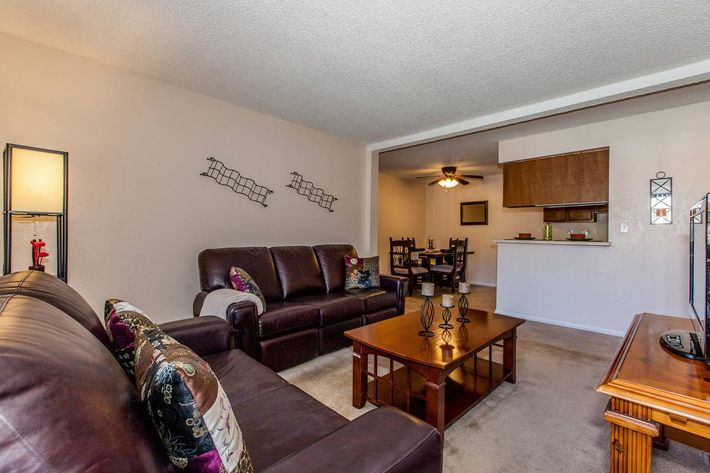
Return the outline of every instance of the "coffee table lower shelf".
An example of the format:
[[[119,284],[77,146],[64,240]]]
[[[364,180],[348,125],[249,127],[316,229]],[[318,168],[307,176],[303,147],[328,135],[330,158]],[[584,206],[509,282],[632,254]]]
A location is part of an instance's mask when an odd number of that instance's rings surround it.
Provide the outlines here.
[[[502,364],[478,357],[473,357],[465,362],[446,377],[445,391],[445,427],[447,428],[507,379],[513,375],[512,370],[506,369]],[[419,418],[426,421],[426,379],[408,366],[403,366],[390,373],[379,375],[374,379],[368,382],[367,393],[368,402],[380,406],[394,406]]]

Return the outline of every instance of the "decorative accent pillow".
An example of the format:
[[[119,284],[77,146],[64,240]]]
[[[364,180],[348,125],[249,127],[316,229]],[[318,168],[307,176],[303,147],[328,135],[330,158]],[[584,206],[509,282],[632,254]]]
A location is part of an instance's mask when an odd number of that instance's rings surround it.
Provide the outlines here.
[[[150,320],[146,314],[138,308],[127,302],[116,299],[109,299],[105,301],[104,316],[107,331],[111,344],[114,355],[131,379],[134,380],[134,355],[136,338],[137,334],[147,329],[157,328],[156,324]]]
[[[244,270],[238,267],[231,267],[229,274],[230,281],[233,288],[236,290],[253,294],[261,300],[264,312],[266,310],[266,303],[264,295],[252,277]]]
[[[252,473],[253,469],[241,432],[228,399],[217,378],[206,362],[189,349],[158,329],[151,329],[138,334],[135,356],[136,379],[140,397],[176,470],[191,473]]]
[[[345,256],[345,290],[360,288],[360,289],[377,288],[380,286],[379,264],[379,257],[359,258]]]

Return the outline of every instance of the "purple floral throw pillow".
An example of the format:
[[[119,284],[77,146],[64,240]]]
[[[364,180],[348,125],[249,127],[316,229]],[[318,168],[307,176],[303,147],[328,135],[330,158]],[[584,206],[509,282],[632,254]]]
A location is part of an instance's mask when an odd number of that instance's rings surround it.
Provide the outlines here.
[[[135,380],[134,365],[134,355],[136,338],[137,334],[147,329],[157,328],[156,324],[150,320],[147,315],[138,308],[127,302],[116,299],[109,299],[105,301],[104,316],[106,326],[106,330],[111,343],[113,353],[123,368],[131,379]]]
[[[253,473],[253,468],[238,424],[228,398],[216,376],[207,363],[189,349],[158,329],[151,329],[138,334],[135,356],[136,385],[142,402],[150,417],[176,471],[190,473]]]
[[[244,270],[238,267],[231,267],[229,274],[230,281],[233,289],[243,292],[251,293],[256,296],[261,300],[264,312],[267,308],[265,298],[259,287],[251,276]]]

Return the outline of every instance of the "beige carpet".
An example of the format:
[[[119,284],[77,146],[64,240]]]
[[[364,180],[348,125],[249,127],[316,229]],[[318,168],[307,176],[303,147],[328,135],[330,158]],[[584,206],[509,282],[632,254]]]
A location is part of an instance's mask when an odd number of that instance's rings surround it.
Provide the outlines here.
[[[519,330],[517,384],[505,383],[448,429],[445,436],[444,472],[565,472],[608,472],[608,448],[609,428],[601,416],[608,398],[594,391],[618,346],[620,338],[526,321]],[[284,378],[351,420],[374,407],[369,404],[363,409],[353,409],[351,402],[351,350],[344,349],[280,373]],[[710,454],[672,442],[669,452],[654,451],[653,473],[710,472]],[[472,307],[490,310],[495,299],[494,289],[475,287]],[[418,307],[417,298],[409,298],[408,307]]]

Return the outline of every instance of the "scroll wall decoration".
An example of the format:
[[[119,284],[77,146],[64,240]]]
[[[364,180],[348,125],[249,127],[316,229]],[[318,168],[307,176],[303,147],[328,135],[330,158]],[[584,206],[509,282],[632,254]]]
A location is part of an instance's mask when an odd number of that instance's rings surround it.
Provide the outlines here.
[[[656,174],[656,178],[650,180],[650,223],[653,225],[672,224],[672,177],[666,177],[665,172],[661,171]]]
[[[332,195],[325,193],[324,189],[316,187],[313,182],[304,180],[303,176],[297,172],[291,172],[292,178],[291,182],[286,187],[292,188],[296,190],[298,194],[306,196],[308,200],[315,203],[321,207],[326,209],[330,212],[334,212],[332,207],[337,198]]]
[[[265,202],[267,198],[273,191],[264,186],[258,185],[253,179],[242,176],[240,172],[226,167],[222,162],[212,157],[206,159],[211,162],[207,171],[199,174],[202,176],[211,177],[219,184],[227,187],[231,189],[236,193],[244,195],[250,200],[258,203],[265,207],[269,206]]]

